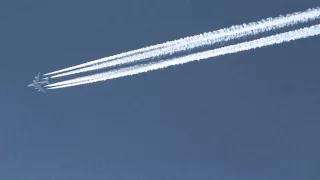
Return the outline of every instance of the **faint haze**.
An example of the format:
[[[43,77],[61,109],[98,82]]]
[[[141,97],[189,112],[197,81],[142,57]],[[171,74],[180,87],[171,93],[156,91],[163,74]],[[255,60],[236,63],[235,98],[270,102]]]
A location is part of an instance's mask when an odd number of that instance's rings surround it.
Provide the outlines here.
[[[213,179],[230,180],[316,180],[320,179],[319,166],[320,158],[319,154],[320,118],[319,47],[320,37],[315,37],[256,50],[218,57],[124,78],[43,93],[39,93],[27,87],[38,72],[45,73],[111,55],[171,40],[261,19],[304,10],[318,6],[319,2],[315,0],[297,1],[278,1],[192,0],[158,1],[146,0],[72,1],[14,0],[0,2],[0,38],[0,77],[1,81],[0,96],[0,179],[11,180],[57,179],[98,180],[102,179],[127,180],[163,180],[209,180]]]

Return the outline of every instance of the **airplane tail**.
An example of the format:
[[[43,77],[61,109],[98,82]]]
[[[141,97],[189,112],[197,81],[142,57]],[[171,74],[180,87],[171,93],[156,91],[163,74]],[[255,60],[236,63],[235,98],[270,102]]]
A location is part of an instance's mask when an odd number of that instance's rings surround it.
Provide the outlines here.
[[[43,78],[47,84],[51,84],[49,82],[49,78],[48,77],[44,77],[46,78]]]

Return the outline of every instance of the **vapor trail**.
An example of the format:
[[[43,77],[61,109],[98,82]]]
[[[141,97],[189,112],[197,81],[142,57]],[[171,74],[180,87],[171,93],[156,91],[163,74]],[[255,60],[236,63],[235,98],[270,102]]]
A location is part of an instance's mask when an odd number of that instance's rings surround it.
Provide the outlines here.
[[[312,8],[314,9],[309,9],[303,12],[298,12],[274,18],[269,18],[259,21],[230,27],[215,31],[171,41],[165,43],[147,47],[132,51],[127,52],[93,61],[68,68],[53,72],[45,74],[46,75],[58,74],[50,77],[55,78],[83,72],[86,72],[103,68],[115,66],[130,63],[137,62],[140,60],[151,58],[158,57],[192,49],[203,46],[208,45],[213,45],[214,43],[226,41],[260,33],[272,30],[294,25],[301,23],[310,21],[320,17],[320,8]],[[70,72],[62,73],[66,71]]]
[[[169,67],[170,66],[182,64],[193,61],[224,55],[254,49],[281,43],[309,37],[319,35],[320,33],[320,24],[316,25],[291,31],[270,36],[261,38],[254,40],[227,46],[212,50],[206,51],[168,60],[164,60],[141,65],[137,65],[130,67],[97,74],[60,82],[45,86],[50,89],[54,89],[67,87],[108,80],[126,76],[129,76],[150,71]]]

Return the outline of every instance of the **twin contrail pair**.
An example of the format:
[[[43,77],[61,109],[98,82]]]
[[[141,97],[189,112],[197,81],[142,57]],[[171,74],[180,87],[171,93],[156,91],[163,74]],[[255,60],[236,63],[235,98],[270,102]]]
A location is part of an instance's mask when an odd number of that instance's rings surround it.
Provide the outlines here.
[[[274,18],[269,18],[259,21],[232,27],[176,40],[123,53],[82,64],[45,74],[51,78],[55,78],[83,72],[87,72],[109,67],[115,69],[101,73],[72,79],[47,85],[48,89],[52,89],[68,87],[112,79],[141,73],[168,67],[189,62],[243,51],[282,43],[318,35],[320,34],[320,25],[316,25],[257,39],[210,50],[182,56],[175,56],[172,58],[165,58],[165,56],[171,55],[182,52],[187,52],[196,48],[212,45],[222,42],[226,42],[231,40],[267,32],[278,29],[304,23],[320,18],[320,8],[307,9],[308,10]],[[163,59],[152,61],[155,58],[163,58]],[[119,67],[123,65],[131,65],[128,67]],[[136,65],[133,63],[143,63]]]

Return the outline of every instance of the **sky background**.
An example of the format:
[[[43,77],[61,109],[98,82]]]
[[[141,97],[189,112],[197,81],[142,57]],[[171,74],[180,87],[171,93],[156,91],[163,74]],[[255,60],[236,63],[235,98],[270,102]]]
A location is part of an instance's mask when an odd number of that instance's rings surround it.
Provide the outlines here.
[[[320,76],[319,50],[320,36],[265,48],[228,55],[128,77],[92,84],[40,93],[26,86],[39,71],[45,73],[142,47],[235,25],[303,10],[319,5],[319,0],[271,0],[267,1],[247,0],[111,0],[105,1],[63,0],[0,0],[0,180],[103,180],[196,180],[316,180],[320,179],[320,130]]]

